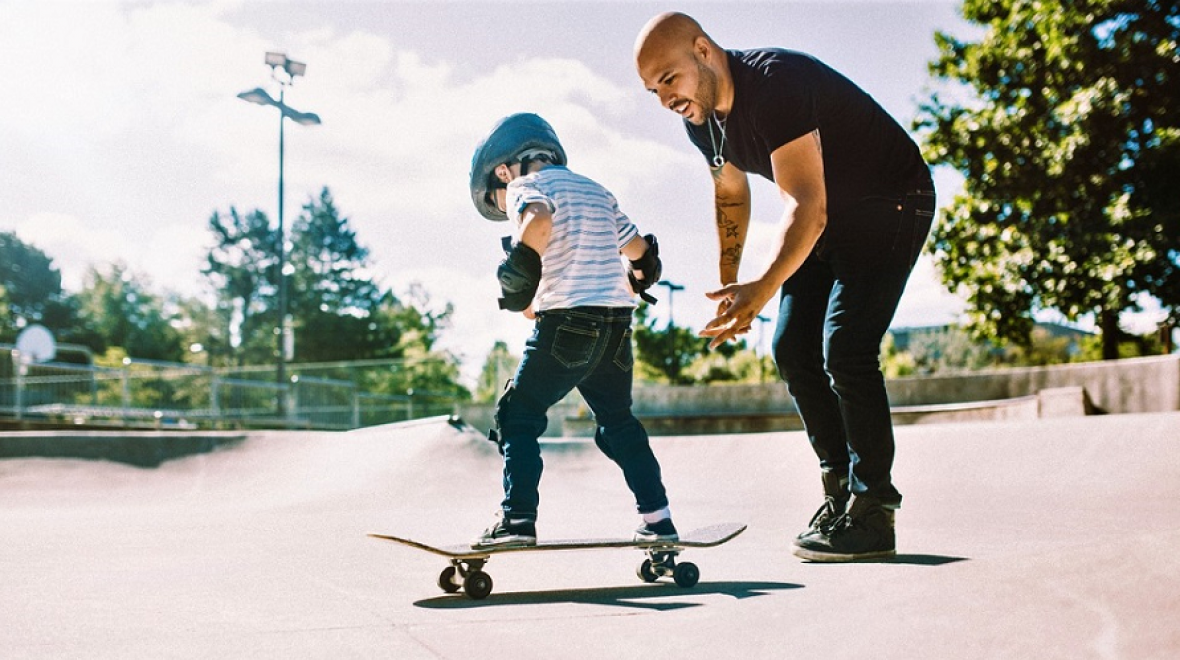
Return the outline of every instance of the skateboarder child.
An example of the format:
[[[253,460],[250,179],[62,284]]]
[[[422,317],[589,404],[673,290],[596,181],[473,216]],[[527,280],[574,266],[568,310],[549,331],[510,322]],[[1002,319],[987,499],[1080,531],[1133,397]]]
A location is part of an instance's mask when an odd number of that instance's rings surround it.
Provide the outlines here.
[[[518,369],[495,408],[496,428],[489,433],[502,452],[504,497],[498,519],[473,543],[473,547],[534,546],[539,498],[538,488],[543,466],[538,439],[547,428],[547,410],[576,388],[596,416],[595,445],[621,468],[644,522],[635,532],[635,540],[677,540],[659,467],[644,428],[631,412],[633,363],[631,323],[635,293],[642,294],[659,279],[661,267],[655,237],[640,235],[635,225],[621,212],[614,196],[601,185],[566,168],[567,157],[552,127],[536,114],[522,113],[503,118],[474,150],[469,185],[475,207],[489,221],[512,221],[515,233],[504,242],[507,255],[496,270],[501,289],[499,308],[522,313],[536,322]]]

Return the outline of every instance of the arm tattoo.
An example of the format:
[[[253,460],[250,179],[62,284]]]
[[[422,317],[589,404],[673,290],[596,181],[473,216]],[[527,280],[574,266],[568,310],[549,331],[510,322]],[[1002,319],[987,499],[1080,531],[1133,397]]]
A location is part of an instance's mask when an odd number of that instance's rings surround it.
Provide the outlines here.
[[[814,139],[816,148],[822,158],[822,144],[819,130],[817,129],[811,132],[811,134]]]
[[[740,264],[743,246],[739,243],[735,243],[735,244],[722,250],[721,257],[721,264],[727,266],[736,266]]]

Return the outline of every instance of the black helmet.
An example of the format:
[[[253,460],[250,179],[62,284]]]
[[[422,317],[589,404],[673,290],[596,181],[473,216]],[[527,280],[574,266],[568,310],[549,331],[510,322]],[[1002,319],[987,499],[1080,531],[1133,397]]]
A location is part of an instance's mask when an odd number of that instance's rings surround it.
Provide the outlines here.
[[[501,164],[517,162],[524,156],[547,154],[554,164],[563,165],[567,163],[566,155],[552,127],[538,115],[530,113],[517,113],[501,119],[486,138],[478,145],[472,159],[470,174],[470,189],[473,203],[482,216],[493,221],[507,221],[507,215],[498,209],[493,200],[489,200],[489,194],[495,186],[490,182],[494,169]]]

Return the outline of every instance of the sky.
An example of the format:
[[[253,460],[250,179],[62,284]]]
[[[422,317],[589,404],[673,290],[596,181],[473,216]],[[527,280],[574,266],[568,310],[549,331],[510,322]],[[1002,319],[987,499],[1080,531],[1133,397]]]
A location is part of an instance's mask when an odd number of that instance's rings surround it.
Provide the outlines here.
[[[570,168],[604,183],[642,232],[659,236],[665,278],[685,287],[670,302],[661,287],[654,317],[700,329],[716,309],[703,293],[717,286],[717,260],[709,173],[674,116],[645,91],[633,67],[632,48],[636,34],[649,18],[668,9],[688,12],[725,48],[777,46],[810,52],[859,83],[907,128],[929,83],[927,63],[935,57],[934,31],[967,32],[955,2],[784,2],[730,0],[674,4],[645,2],[325,1],[286,2],[226,0],[203,2],[0,0],[0,227],[52,256],[68,292],[80,290],[87,269],[121,261],[158,291],[207,296],[199,270],[213,239],[206,225],[213,212],[261,210],[277,218],[278,112],[237,99],[236,94],[262,85],[278,96],[263,54],[279,50],[308,67],[286,94],[289,106],[321,116],[322,126],[286,125],[286,220],[288,228],[302,205],[326,186],[372,256],[372,277],[401,295],[416,281],[430,293],[433,305],[454,304],[453,322],[440,343],[463,359],[465,374],[476,373],[497,339],[519,353],[532,327],[522,316],[498,311],[495,270],[507,225],[479,217],[468,196],[468,170],[473,149],[498,118],[518,111],[538,112],[553,125],[568,153]],[[895,327],[940,324],[958,319],[965,304],[940,286],[926,255],[917,266],[894,323]],[[752,276],[767,263],[783,207],[770,183],[753,177],[754,210],[742,275]],[[938,169],[935,182],[944,203],[962,183],[956,173]],[[749,337],[769,343],[770,327]]]

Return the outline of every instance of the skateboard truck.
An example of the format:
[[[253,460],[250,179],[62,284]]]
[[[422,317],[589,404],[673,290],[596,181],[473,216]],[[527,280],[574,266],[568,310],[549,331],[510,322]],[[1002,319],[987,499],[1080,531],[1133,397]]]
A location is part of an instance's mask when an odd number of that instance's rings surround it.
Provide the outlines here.
[[[451,565],[441,571],[438,581],[438,585],[445,593],[456,593],[462,588],[468,596],[474,599],[484,599],[491,593],[493,585],[491,577],[482,570],[489,557],[474,557],[472,558],[451,558]]]
[[[676,558],[679,553],[679,549],[675,547],[663,546],[655,546],[646,549],[647,556],[638,567],[636,572],[639,578],[645,582],[651,583],[662,577],[671,577],[678,586],[688,588],[695,586],[699,580],[700,574],[698,567],[690,562],[676,563]]]

